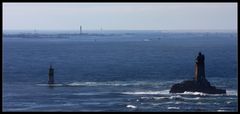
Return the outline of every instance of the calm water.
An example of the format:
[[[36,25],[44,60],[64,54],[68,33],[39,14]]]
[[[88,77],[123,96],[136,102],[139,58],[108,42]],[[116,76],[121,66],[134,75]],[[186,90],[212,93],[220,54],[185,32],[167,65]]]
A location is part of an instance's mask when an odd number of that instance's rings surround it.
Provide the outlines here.
[[[137,32],[133,33],[127,32],[106,33],[103,35],[92,35],[73,36],[57,38],[34,38],[3,37],[3,111],[238,111],[237,84],[237,40],[236,33],[174,33],[146,32]],[[216,87],[228,90],[226,95],[212,95],[195,92],[187,92],[180,94],[170,94],[169,90],[172,85],[187,79],[192,79],[194,75],[194,66],[195,58],[200,50],[205,56],[206,76],[210,83]],[[48,75],[48,68],[51,63],[55,70],[55,80],[57,84],[53,87],[47,87]]]

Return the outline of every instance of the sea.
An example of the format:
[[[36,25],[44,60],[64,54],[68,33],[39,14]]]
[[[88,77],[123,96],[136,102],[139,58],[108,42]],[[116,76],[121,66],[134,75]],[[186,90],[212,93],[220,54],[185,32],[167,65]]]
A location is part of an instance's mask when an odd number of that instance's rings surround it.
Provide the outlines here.
[[[76,31],[39,31],[35,32],[27,31],[12,31],[4,32],[2,49],[3,59],[2,107],[4,112],[33,112],[37,111],[46,112],[147,112],[238,112],[238,106],[237,47],[237,32],[187,31],[169,31],[133,30],[119,31],[85,31],[81,34]],[[179,83],[185,80],[190,80],[194,78],[194,70],[195,60],[199,52],[205,54],[205,68],[207,80],[214,86],[218,88],[227,90],[227,94],[209,94],[198,92],[168,93],[173,84]],[[55,84],[48,86],[48,72],[51,64],[54,69]]]

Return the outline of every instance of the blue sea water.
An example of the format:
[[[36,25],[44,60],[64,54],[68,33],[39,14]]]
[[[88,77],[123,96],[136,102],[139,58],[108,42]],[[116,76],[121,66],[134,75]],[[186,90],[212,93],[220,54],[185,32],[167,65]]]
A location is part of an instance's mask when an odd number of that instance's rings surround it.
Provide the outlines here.
[[[184,33],[172,32],[144,31],[137,32],[131,31],[117,32],[116,31],[91,35],[92,33],[85,35],[66,35],[62,36],[57,33],[52,33],[53,37],[44,36],[39,38],[43,33],[39,34],[13,37],[3,36],[3,111],[122,111],[126,112],[131,111],[148,111],[152,112],[159,111],[238,111],[237,78],[237,33],[202,33],[182,32]],[[221,94],[213,95],[196,92],[187,92],[180,94],[170,94],[169,90],[173,84],[189,79],[193,79],[194,75],[194,66],[195,58],[200,50],[205,55],[206,77],[211,84],[219,88],[227,90],[227,94]],[[56,84],[52,87],[47,86],[48,76],[48,70],[51,63],[55,71],[55,80]]]

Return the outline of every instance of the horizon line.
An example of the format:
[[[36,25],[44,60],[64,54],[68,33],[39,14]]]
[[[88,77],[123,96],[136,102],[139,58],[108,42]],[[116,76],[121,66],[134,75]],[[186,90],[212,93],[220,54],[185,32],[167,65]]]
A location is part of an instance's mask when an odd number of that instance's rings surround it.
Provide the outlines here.
[[[237,31],[239,30],[233,29],[85,29],[82,31]],[[77,29],[6,29],[4,30],[4,29],[2,31],[80,31]]]

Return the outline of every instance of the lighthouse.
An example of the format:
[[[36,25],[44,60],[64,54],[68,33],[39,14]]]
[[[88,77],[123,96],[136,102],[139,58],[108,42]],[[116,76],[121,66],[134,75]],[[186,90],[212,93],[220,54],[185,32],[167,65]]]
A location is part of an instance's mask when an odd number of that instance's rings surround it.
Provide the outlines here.
[[[54,68],[53,70],[52,65],[50,65],[49,71],[48,84],[54,84]]]
[[[172,93],[176,93],[193,92],[201,92],[211,94],[226,94],[226,90],[222,89],[218,89],[214,86],[211,85],[208,81],[205,76],[205,66],[204,59],[205,59],[204,55],[200,52],[199,52],[195,62],[195,75],[194,80],[186,80],[180,83],[174,84],[171,88],[169,92]]]
[[[82,33],[82,26],[80,26],[80,36]]]
[[[200,82],[206,79],[205,76],[205,67],[204,60],[204,56],[200,51],[196,59],[195,68],[195,80],[199,82]]]

